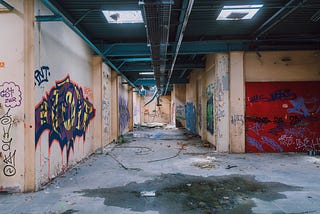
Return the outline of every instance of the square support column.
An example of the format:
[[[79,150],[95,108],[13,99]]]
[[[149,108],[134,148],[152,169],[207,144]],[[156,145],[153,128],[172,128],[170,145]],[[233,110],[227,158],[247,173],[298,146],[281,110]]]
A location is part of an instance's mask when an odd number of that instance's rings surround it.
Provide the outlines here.
[[[93,83],[93,87],[94,99],[93,103],[96,109],[95,110],[95,115],[94,126],[94,130],[93,151],[94,152],[98,150],[102,153],[102,146],[103,148],[102,139],[102,80],[102,58],[99,56],[93,56],[92,59],[92,63]]]
[[[23,192],[29,192],[34,191],[36,187],[35,184],[35,134],[35,118],[34,99],[35,95],[34,88],[34,30],[34,0],[25,0],[24,3],[24,62],[25,60],[24,69],[25,74],[24,77],[24,96],[23,94],[25,104],[24,107],[25,114],[24,123],[24,140],[25,138],[24,147],[24,187]]]
[[[215,91],[215,103],[216,131],[216,143],[218,152],[229,152],[229,55],[224,53],[216,54],[215,63],[215,80],[216,84]]]
[[[245,86],[244,77],[243,56],[243,52],[231,52],[230,55],[230,117],[231,115],[230,122],[230,149],[232,153],[245,153],[245,122],[244,118],[245,110]]]

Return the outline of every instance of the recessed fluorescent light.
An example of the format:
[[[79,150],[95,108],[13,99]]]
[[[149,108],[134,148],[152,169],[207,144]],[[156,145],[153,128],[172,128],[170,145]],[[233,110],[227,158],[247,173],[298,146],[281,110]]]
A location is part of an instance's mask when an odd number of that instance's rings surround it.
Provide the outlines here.
[[[155,73],[153,72],[139,72],[139,75],[153,75]]]
[[[119,23],[117,24],[124,23],[143,23],[143,20],[142,15],[140,10],[134,10],[122,11],[118,11],[112,10],[114,11],[107,10],[103,10],[102,12],[109,23]]]
[[[217,20],[237,20],[252,19],[254,15],[258,12],[263,5],[261,4],[257,5],[238,5],[228,6],[224,6],[219,15],[217,18]]]

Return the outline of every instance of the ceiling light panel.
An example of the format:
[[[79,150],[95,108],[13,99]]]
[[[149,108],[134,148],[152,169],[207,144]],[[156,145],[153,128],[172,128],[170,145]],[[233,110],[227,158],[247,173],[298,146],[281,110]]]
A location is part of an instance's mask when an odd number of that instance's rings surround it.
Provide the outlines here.
[[[119,11],[111,10],[113,11],[107,10],[102,10],[103,13],[109,24],[110,23],[114,23],[118,24],[125,23],[143,23],[143,19],[140,10],[135,10]]]
[[[224,6],[219,15],[217,18],[217,20],[245,20],[252,19],[255,14],[260,10],[263,5],[235,5],[231,6]]]

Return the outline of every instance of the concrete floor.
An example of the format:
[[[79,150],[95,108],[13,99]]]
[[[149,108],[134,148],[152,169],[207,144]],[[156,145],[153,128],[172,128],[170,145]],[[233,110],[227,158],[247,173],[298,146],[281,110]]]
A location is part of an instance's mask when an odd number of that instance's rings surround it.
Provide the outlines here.
[[[320,161],[319,156],[313,157],[302,154],[291,153],[273,154],[221,154],[214,152],[212,148],[205,147],[198,138],[189,134],[184,129],[148,129],[144,128],[128,134],[124,139],[125,143],[108,145],[102,154],[93,155],[61,177],[56,179],[41,191],[35,193],[21,194],[0,194],[0,213],[118,213],[158,213],[163,214],[186,213],[320,213]]]

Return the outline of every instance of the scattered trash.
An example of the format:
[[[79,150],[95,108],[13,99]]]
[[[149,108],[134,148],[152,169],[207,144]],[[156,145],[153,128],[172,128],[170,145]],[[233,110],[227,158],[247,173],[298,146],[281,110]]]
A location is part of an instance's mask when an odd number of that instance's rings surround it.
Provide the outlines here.
[[[237,167],[238,166],[233,165],[229,165],[224,169],[229,169]]]
[[[140,195],[144,197],[155,197],[156,196],[156,192],[154,191],[144,191],[140,192]]]
[[[189,183],[187,184],[186,185],[186,186],[191,187],[193,185]]]

